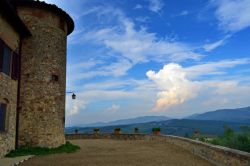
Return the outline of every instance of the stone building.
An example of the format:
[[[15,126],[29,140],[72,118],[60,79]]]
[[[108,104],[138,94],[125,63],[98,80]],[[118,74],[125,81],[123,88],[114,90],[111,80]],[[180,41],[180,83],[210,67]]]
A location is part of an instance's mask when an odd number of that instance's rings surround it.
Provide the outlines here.
[[[54,5],[51,5],[44,2],[28,0],[0,0],[0,157],[4,156],[7,152],[16,148],[22,145],[27,145],[47,147],[55,147],[65,143],[64,131],[65,111],[65,95],[66,73],[66,52],[67,36],[74,30],[74,23],[71,17],[61,9]]]

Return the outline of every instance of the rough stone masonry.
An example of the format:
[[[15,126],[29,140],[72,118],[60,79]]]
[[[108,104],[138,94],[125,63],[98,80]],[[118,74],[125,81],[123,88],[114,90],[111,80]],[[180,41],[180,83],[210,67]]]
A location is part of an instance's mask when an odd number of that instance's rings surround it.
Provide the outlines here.
[[[74,23],[71,17],[61,9],[54,5],[51,5],[44,2],[29,0],[0,0],[0,41],[6,45],[12,52],[8,55],[1,53],[2,46],[0,42],[0,104],[6,105],[6,113],[4,118],[5,127],[3,131],[0,131],[0,157],[2,157],[9,151],[15,148],[16,142],[20,145],[27,145],[46,147],[56,147],[65,143],[64,127],[65,119],[65,97],[66,75],[66,58],[67,36],[74,30]],[[18,65],[22,66],[18,69],[20,77],[13,79],[11,74],[6,74],[1,69],[1,65],[10,66],[10,73],[12,73],[14,61],[14,53],[19,55]],[[8,61],[2,60],[5,55],[12,60]]]
[[[65,98],[66,76],[66,46],[67,36],[72,30],[72,19],[64,12],[60,9],[42,2],[33,1],[29,2],[19,1],[21,2],[16,3],[18,15],[30,31],[32,35],[31,37],[23,39],[22,46],[21,79],[20,99],[19,140],[19,145],[24,145],[28,144],[36,146],[47,147],[56,147],[65,143],[64,129],[65,109]]]

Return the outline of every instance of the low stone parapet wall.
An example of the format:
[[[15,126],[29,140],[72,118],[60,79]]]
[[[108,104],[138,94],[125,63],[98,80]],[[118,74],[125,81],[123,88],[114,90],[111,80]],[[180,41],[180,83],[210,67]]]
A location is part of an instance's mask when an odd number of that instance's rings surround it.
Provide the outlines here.
[[[127,140],[144,140],[146,136],[145,134],[67,134],[66,136],[66,140],[79,139],[110,139]]]
[[[212,163],[217,166],[250,166],[250,153],[244,152],[237,150],[219,146],[217,146],[205,143],[198,141],[185,138],[181,137],[166,135],[156,135],[134,134],[118,134],[120,135],[112,134],[70,134],[65,136],[67,140],[78,139],[106,139],[129,140],[141,140],[156,141],[165,142],[169,144],[173,144],[182,148],[189,151],[195,155],[199,156]]]
[[[217,166],[250,166],[250,153],[245,152],[220,146],[213,145],[194,140],[189,139],[181,137],[164,135],[159,135],[161,136],[149,136],[148,135],[147,140],[156,141],[162,141],[171,144],[173,144],[182,148],[189,151],[195,155],[197,155],[216,165]]]

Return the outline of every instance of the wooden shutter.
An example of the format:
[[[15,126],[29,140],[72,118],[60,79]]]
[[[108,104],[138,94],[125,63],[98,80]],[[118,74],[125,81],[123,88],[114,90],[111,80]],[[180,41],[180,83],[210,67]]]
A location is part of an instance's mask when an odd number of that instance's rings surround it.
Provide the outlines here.
[[[3,52],[4,46],[4,44],[2,40],[0,38],[0,72],[4,71],[3,70],[3,56],[4,50]]]

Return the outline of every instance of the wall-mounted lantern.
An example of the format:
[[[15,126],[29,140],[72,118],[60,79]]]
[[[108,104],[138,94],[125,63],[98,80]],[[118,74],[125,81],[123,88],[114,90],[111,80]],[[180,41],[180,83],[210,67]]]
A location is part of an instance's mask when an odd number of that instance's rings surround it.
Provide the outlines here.
[[[76,96],[74,92],[65,92],[68,93],[72,93],[72,99],[75,100],[76,98]]]
[[[76,99],[76,96],[73,92],[72,97],[73,100]]]

